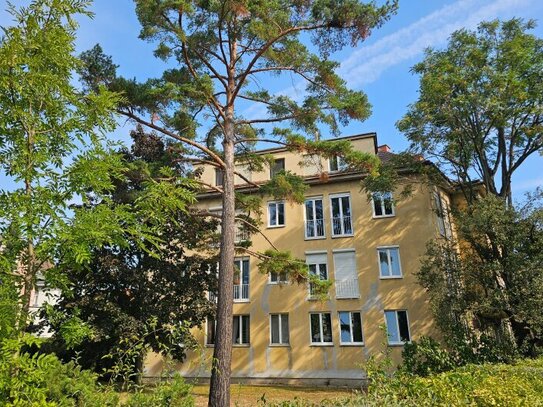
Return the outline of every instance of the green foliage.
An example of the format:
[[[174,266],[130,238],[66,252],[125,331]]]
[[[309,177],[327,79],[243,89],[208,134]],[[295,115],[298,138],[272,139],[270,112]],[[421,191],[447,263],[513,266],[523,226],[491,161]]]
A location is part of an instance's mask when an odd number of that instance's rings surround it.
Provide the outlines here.
[[[98,384],[96,374],[83,369],[73,361],[63,364],[55,355],[39,353],[29,353],[29,348],[34,347],[39,344],[39,340],[30,336],[22,336],[16,339],[3,341],[0,347],[0,402],[1,406],[36,407],[68,407],[72,406],[97,407],[132,407],[141,406],[188,407],[194,405],[191,393],[191,386],[187,385],[179,375],[175,375],[170,379],[165,379],[155,387],[126,394],[122,397],[114,388]]]
[[[312,292],[315,297],[324,300],[328,298],[328,292],[333,283],[331,280],[322,280],[316,275],[310,273],[307,264],[303,261],[292,257],[291,251],[282,251],[270,249],[264,252],[260,257],[260,261],[258,265],[260,273],[267,274],[275,273],[280,274],[284,273],[291,281],[300,284],[310,284],[312,288]]]
[[[38,353],[30,354],[24,348],[38,344],[38,339],[27,336],[11,340],[4,340],[0,347],[0,404],[8,406],[38,406],[42,407],[69,406],[94,406],[118,406],[118,395],[113,391],[100,387],[96,381],[96,374],[83,370],[73,362],[63,364],[55,355]]]
[[[499,198],[487,196],[455,216],[459,240],[464,242],[461,257],[457,253],[459,242],[434,242],[429,245],[426,258],[418,275],[419,281],[428,291],[436,320],[443,333],[448,346],[458,355],[454,358],[466,362],[503,361],[511,360],[518,355],[535,356],[542,352],[543,316],[534,310],[543,308],[543,298],[540,293],[543,288],[542,258],[543,238],[542,229],[543,213],[540,203],[540,197],[531,196],[528,205],[519,209],[510,208]]]
[[[181,361],[193,340],[188,328],[197,326],[214,313],[213,304],[206,298],[206,292],[216,290],[216,274],[209,271],[215,269],[217,258],[208,248],[215,246],[217,222],[192,213],[188,208],[196,190],[195,185],[183,175],[188,174],[175,159],[176,144],[164,144],[156,135],[145,133],[141,127],[131,133],[134,143],[130,151],[123,151],[122,163],[127,168],[114,183],[114,187],[105,201],[89,200],[89,204],[77,209],[75,219],[84,224],[95,219],[96,210],[118,213],[120,207],[125,214],[124,219],[130,219],[130,225],[151,235],[144,239],[121,223],[112,223],[88,231],[87,242],[95,243],[84,247],[86,263],[82,265],[70,253],[60,251],[57,267],[66,278],[62,295],[52,311],[44,314],[55,331],[53,349],[66,360],[76,356],[82,366],[124,383],[139,378],[145,353],[152,349]],[[108,238],[107,246],[100,243]]]
[[[464,29],[452,33],[446,50],[427,50],[423,61],[413,67],[413,71],[421,76],[419,98],[409,109],[404,118],[397,123],[398,128],[407,135],[413,151],[437,160],[441,168],[462,184],[467,199],[471,202],[476,196],[472,181],[477,178],[481,179],[488,192],[501,197],[512,204],[511,181],[514,173],[527,157],[543,149],[543,128],[540,118],[543,111],[543,82],[540,77],[543,66],[543,40],[528,32],[535,27],[534,21],[513,20],[482,22],[474,32]]]
[[[297,203],[303,203],[305,199],[305,193],[308,187],[304,182],[302,177],[296,175],[289,171],[282,171],[277,174],[267,183],[260,190],[263,195],[271,196],[275,199],[285,199],[290,202]]]
[[[103,160],[107,150],[102,144],[102,134],[115,126],[112,111],[118,100],[117,95],[101,87],[89,92],[82,92],[73,85],[72,79],[81,62],[74,54],[77,24],[74,17],[78,15],[89,16],[88,1],[72,0],[38,0],[18,9],[10,3],[8,10],[13,18],[15,25],[2,28],[0,43],[0,108],[3,113],[0,120],[0,171],[14,182],[13,188],[0,190],[0,234],[3,248],[0,254],[2,277],[18,269],[19,278],[5,277],[16,286],[23,297],[17,303],[18,329],[24,329],[28,322],[28,306],[32,289],[43,266],[52,263],[59,245],[66,244],[59,237],[70,223],[69,201],[76,201],[84,194],[89,183],[107,189],[104,183],[109,180],[108,171],[115,172],[113,160]],[[77,162],[79,158],[94,169],[86,174],[85,185],[79,178],[78,164],[66,164],[71,161]]]
[[[407,372],[418,376],[425,377],[434,374],[448,371],[455,367],[455,363],[447,350],[443,349],[439,342],[430,337],[423,336],[417,341],[413,341],[405,344],[402,353],[402,362],[401,369]]]
[[[191,394],[192,387],[184,382],[182,378],[179,374],[175,374],[171,380],[161,382],[149,391],[145,390],[132,394],[127,402],[123,404],[123,406],[130,407],[190,407],[194,406],[194,401]]]

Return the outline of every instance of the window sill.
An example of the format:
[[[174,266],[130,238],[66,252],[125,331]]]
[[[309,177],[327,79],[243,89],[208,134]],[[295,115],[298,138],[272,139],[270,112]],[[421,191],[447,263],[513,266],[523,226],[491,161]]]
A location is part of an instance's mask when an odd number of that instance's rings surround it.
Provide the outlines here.
[[[289,283],[289,281],[274,282],[268,281],[267,284],[270,285],[278,286],[283,285],[288,285]]]
[[[334,347],[334,344],[332,343],[311,343],[310,347]]]
[[[399,276],[380,276],[380,279],[383,280],[394,280],[403,279],[403,275]]]
[[[333,238],[331,239],[340,238],[345,238],[354,237],[354,233],[352,234],[335,235],[330,236]]]
[[[326,298],[322,299],[318,297],[314,296],[309,296],[311,297],[307,297],[307,301],[316,301],[314,302],[321,301],[326,301],[330,300],[330,298],[328,295]]]
[[[233,302],[236,303],[250,303],[250,300],[248,299],[234,299]]]
[[[271,348],[290,348],[290,344],[269,344],[268,346]]]
[[[365,346],[363,342],[359,343],[353,342],[355,343],[340,343],[340,347],[363,347]]]
[[[284,228],[287,225],[268,225],[267,228],[270,229]]]
[[[373,217],[371,218],[375,219],[392,218],[396,216],[395,214],[390,214],[392,215],[373,215]]]
[[[336,296],[336,300],[354,300],[359,299],[361,298],[359,294],[358,296],[346,297],[340,297]]]
[[[232,347],[235,348],[249,348],[250,346],[250,344],[233,344]]]
[[[408,342],[396,342],[390,343],[389,341],[388,346],[391,347],[403,347],[406,343],[410,343],[410,341]]]
[[[326,238],[326,236],[311,237],[307,237],[307,235],[304,240],[308,241],[317,240],[325,240]]]
[[[214,344],[205,344],[205,347],[208,348],[214,348]]]

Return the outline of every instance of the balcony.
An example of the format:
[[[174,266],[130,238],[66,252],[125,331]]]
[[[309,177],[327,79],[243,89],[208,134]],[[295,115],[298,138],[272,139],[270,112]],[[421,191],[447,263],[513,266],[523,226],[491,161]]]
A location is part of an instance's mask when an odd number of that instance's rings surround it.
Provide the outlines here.
[[[342,217],[334,217],[332,220],[333,232],[332,230],[333,236],[352,235],[353,233],[352,225],[350,216],[344,216]]]
[[[358,278],[352,278],[344,280],[335,280],[336,292],[336,299],[347,299],[360,298],[359,288],[358,283]]]
[[[305,224],[305,228],[306,238],[324,237],[325,234],[324,229],[324,219],[317,219],[315,220],[307,220]]]
[[[248,301],[249,299],[249,284],[242,284],[240,285],[234,285],[233,289],[234,289],[233,293],[234,301],[240,301],[238,302]]]

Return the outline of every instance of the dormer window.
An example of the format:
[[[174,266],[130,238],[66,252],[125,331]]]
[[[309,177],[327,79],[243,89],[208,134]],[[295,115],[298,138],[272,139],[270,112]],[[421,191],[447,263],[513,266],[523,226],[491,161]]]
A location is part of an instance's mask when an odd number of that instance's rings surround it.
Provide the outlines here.
[[[337,156],[332,156],[329,160],[329,171],[332,172],[337,172],[347,170],[348,166],[343,157]]]
[[[280,172],[285,170],[285,160],[286,159],[283,158],[279,159],[275,159],[273,164],[270,169],[270,178],[272,178]]]
[[[224,184],[224,174],[222,170],[223,169],[217,168],[215,170],[215,185],[218,186],[223,186]]]

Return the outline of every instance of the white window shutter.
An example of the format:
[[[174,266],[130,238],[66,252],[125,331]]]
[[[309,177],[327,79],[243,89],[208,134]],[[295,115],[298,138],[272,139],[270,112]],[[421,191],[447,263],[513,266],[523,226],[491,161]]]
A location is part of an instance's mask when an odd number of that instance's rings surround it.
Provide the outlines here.
[[[349,251],[347,252],[338,252],[333,254],[335,275],[336,293],[336,298],[340,299],[343,298],[360,298],[358,283],[355,253],[354,251]]]

